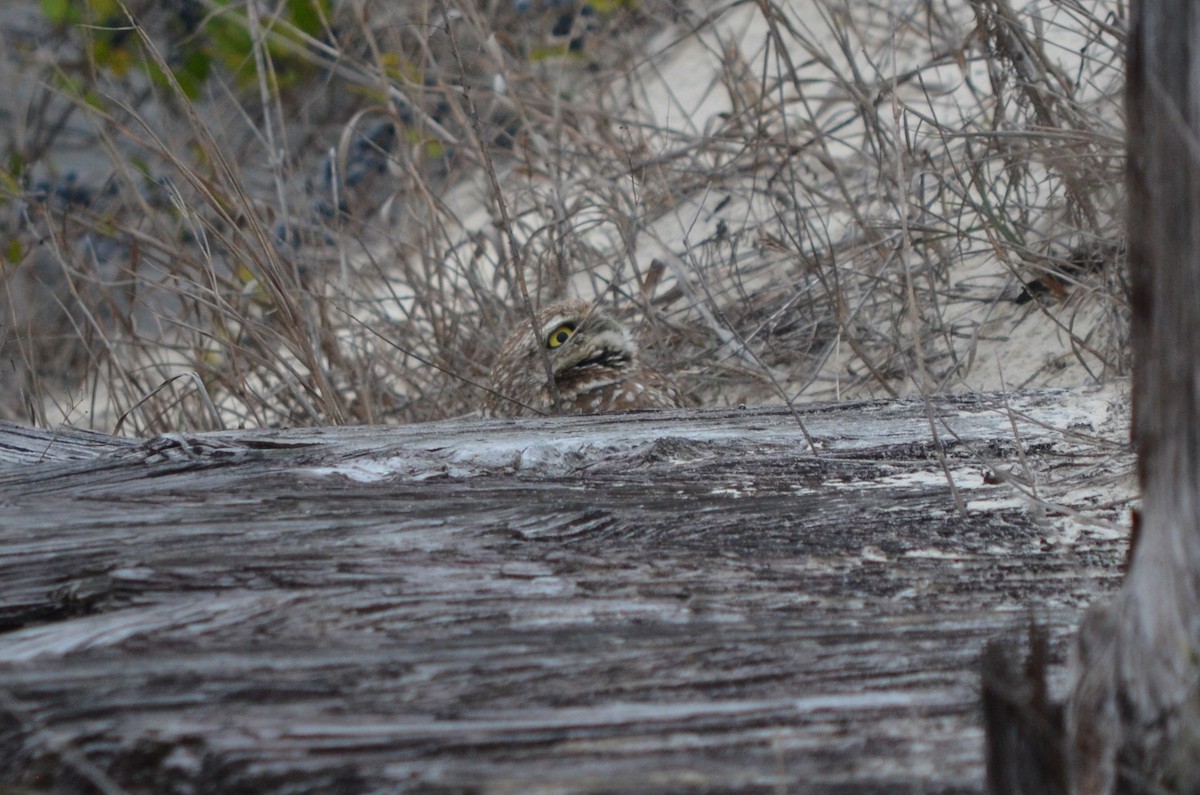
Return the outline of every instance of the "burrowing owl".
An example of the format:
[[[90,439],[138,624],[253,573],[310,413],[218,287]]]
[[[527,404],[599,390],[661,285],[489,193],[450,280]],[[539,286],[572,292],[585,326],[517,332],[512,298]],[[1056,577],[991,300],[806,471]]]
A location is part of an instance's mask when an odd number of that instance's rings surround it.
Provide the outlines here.
[[[488,417],[497,417],[555,413],[554,394],[547,381],[543,353],[549,356],[561,405],[567,413],[586,414],[645,408],[664,408],[682,406],[678,391],[655,372],[647,369],[639,362],[637,348],[627,331],[615,320],[586,301],[571,299],[551,305],[537,314],[539,331],[535,337],[527,319],[522,319],[506,341],[491,371],[490,390],[482,402],[482,413]]]

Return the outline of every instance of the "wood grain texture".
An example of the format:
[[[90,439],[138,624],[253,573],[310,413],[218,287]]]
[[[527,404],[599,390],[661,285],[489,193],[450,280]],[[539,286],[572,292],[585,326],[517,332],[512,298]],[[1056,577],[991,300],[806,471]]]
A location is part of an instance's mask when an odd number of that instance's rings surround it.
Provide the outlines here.
[[[985,641],[1020,624],[1034,603],[1058,654],[1084,603],[1116,584],[1125,541],[1113,530],[1056,515],[1050,504],[1120,518],[1121,503],[1107,504],[1130,454],[1097,438],[1116,411],[1103,394],[1048,392],[1009,398],[967,397],[809,407],[799,414],[818,449],[809,449],[793,415],[784,409],[649,412],[597,417],[176,435],[133,444],[97,440],[93,452],[29,459],[30,437],[50,444],[52,436],[0,424],[0,783],[82,792],[490,792],[978,792],[984,784],[977,663]],[[1011,483],[1035,477],[1040,503],[1021,498]]]

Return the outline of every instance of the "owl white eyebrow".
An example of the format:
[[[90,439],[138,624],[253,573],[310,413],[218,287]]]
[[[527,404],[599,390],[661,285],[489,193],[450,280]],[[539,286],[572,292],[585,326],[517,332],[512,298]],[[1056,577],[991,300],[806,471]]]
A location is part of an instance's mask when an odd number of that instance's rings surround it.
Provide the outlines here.
[[[579,324],[571,320],[571,316],[563,315],[556,315],[553,319],[543,325],[542,332],[543,339],[548,337],[552,331],[556,330],[561,325],[568,323],[573,327],[577,327]]]

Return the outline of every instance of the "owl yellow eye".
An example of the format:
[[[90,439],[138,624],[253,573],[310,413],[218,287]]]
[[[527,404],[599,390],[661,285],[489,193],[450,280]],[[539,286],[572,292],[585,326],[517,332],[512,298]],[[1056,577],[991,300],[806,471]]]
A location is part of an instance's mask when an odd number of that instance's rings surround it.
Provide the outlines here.
[[[564,344],[573,334],[575,330],[575,325],[570,323],[563,323],[554,329],[548,336],[546,342],[547,347],[552,349],[557,348]]]

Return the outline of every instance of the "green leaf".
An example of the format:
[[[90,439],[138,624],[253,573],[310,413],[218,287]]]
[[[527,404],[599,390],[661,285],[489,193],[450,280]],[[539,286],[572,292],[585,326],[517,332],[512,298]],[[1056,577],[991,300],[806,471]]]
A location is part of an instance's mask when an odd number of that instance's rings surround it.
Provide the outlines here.
[[[92,13],[92,18],[102,24],[111,24],[118,19],[125,20],[125,16],[122,11],[118,0],[85,0]]]
[[[637,6],[636,0],[590,0],[589,4],[600,14],[608,16],[615,13],[623,9],[635,10]]]
[[[21,193],[21,185],[20,181],[16,175],[24,171],[24,165],[18,153],[12,152],[9,158],[9,170],[0,169],[0,190],[11,196],[15,196]]]
[[[208,78],[211,71],[212,58],[209,54],[201,50],[197,49],[188,53],[180,67],[173,72],[184,94],[191,100],[196,100],[202,86]]]
[[[9,262],[15,265],[20,263],[24,255],[24,251],[20,238],[14,237],[10,238],[5,248],[5,259]]]
[[[80,21],[80,13],[79,3],[68,0],[41,0],[40,4],[44,16],[55,25],[62,26],[76,24]]]
[[[324,31],[323,20],[329,18],[330,9],[328,0],[288,0],[288,14],[292,23],[296,28],[312,37],[319,37]]]

